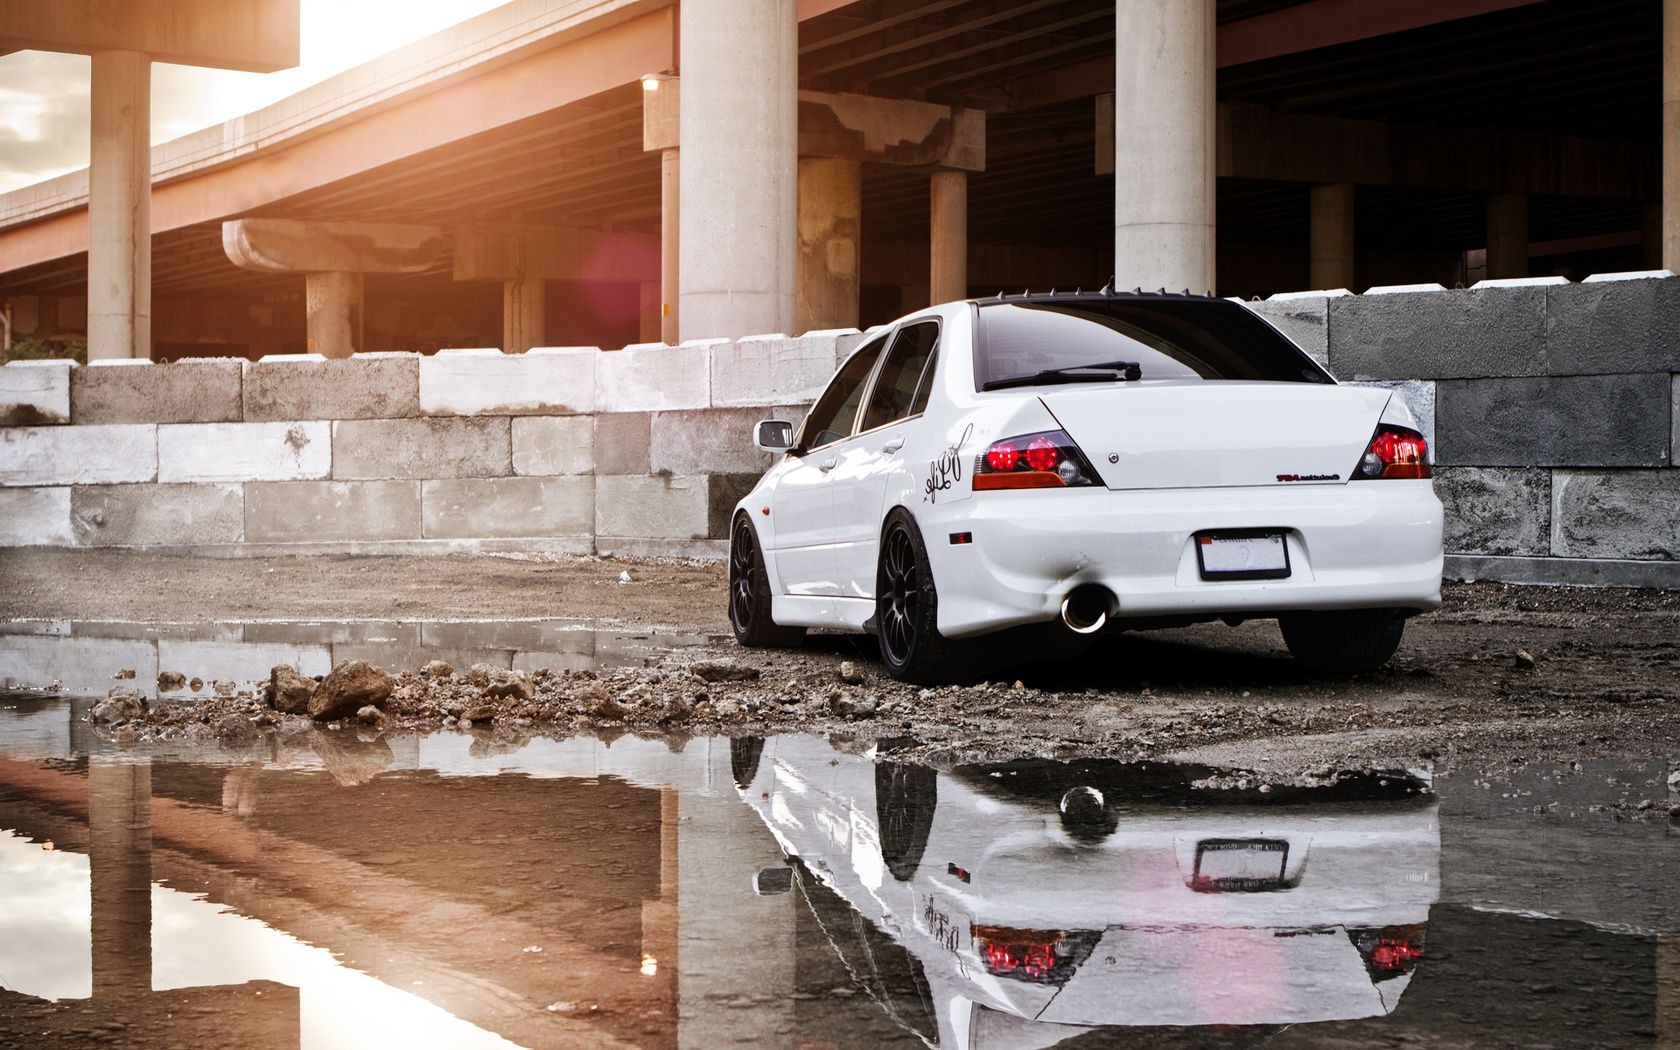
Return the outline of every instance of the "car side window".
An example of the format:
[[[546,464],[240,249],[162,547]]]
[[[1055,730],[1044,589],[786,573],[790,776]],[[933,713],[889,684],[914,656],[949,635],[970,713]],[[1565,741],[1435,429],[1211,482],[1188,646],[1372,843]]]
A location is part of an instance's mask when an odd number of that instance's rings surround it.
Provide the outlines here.
[[[905,326],[899,330],[881,368],[859,429],[865,431],[902,419],[919,411],[916,405],[923,375],[938,346],[939,324],[933,320]]]
[[[885,343],[885,335],[873,341],[848,359],[809,412],[802,428],[798,448],[808,451],[850,436],[854,431],[854,423],[867,379]]]

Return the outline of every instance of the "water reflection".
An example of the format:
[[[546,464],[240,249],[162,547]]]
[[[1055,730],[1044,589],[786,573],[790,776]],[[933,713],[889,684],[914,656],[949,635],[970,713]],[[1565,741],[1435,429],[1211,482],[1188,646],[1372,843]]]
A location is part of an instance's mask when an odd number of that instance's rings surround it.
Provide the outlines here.
[[[735,1045],[1014,1047],[1133,1045],[1326,1047],[1370,1044],[1659,1046],[1679,1035],[1673,875],[1680,842],[1659,824],[1619,825],[1601,841],[1458,781],[1405,772],[1265,790],[1229,772],[1193,766],[1028,762],[930,767],[896,761],[892,744],[795,737],[756,740],[539,739],[477,755],[467,734],[341,740],[351,759],[234,761],[220,752],[93,753],[62,733],[63,701],[0,705],[0,1045],[79,1045],[104,1032],[129,1045],[709,1047]],[[1584,812],[1594,783],[1654,780],[1660,768],[1580,778]]]

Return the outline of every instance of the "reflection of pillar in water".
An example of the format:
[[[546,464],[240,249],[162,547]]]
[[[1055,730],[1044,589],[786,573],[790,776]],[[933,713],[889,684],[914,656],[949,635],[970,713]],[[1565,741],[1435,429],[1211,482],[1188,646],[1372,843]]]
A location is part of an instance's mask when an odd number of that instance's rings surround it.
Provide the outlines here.
[[[677,945],[678,933],[677,923],[679,894],[678,877],[678,831],[680,815],[680,794],[676,788],[661,788],[659,898],[642,902],[642,948],[641,973],[643,978],[661,980],[663,987],[675,988],[675,975],[678,971]]]
[[[249,766],[240,766],[229,770],[224,776],[222,795],[222,812],[242,818],[248,818],[254,815],[257,809],[257,792],[260,769]]]
[[[93,997],[140,994],[151,991],[151,892],[150,763],[92,758],[88,769],[91,885]]]
[[[1655,953],[1656,1018],[1655,1023],[1656,1038],[1654,1046],[1662,1050],[1680,1050],[1680,934],[1658,934]]]

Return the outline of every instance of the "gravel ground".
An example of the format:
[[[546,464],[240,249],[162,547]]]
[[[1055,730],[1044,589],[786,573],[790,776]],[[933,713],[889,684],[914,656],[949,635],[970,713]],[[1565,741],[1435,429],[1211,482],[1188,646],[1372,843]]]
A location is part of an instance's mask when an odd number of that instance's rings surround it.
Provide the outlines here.
[[[237,683],[232,697],[160,705],[137,721],[101,727],[118,740],[217,739],[240,747],[265,734],[466,730],[502,746],[532,735],[633,731],[642,734],[817,732],[859,739],[908,738],[906,753],[947,761],[1027,755],[1186,759],[1292,777],[1325,770],[1475,763],[1483,769],[1610,755],[1680,756],[1680,592],[1448,584],[1443,610],[1411,621],[1401,651],[1385,670],[1352,678],[1320,678],[1295,669],[1270,621],[1113,636],[1082,656],[1014,667],[976,685],[918,689],[886,678],[867,639],[814,634],[800,650],[682,649],[650,669],[513,673],[485,667],[405,669],[394,675],[383,713],[318,724],[267,708],[264,683]],[[200,620],[544,618],[723,634],[723,568],[717,565],[573,558],[297,558],[214,561],[107,552],[14,551],[0,554],[0,617],[179,622]]]

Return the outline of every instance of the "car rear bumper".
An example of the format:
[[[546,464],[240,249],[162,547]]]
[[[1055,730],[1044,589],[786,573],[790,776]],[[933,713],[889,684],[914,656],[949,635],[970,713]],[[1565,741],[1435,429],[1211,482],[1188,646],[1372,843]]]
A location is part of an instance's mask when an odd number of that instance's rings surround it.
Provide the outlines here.
[[[1058,619],[1061,602],[1075,587],[1092,583],[1108,588],[1117,600],[1117,620],[1178,616],[1259,615],[1286,611],[1389,607],[1426,611],[1439,607],[1442,566],[1442,509],[1428,481],[1386,481],[1338,484],[1185,490],[1123,491],[1081,489],[983,493],[954,505],[916,508],[939,593],[939,629],[951,638]],[[1273,528],[1284,530],[1292,574],[1285,580],[1202,580],[1193,537],[1202,531]],[[973,542],[953,543],[953,533],[969,533]]]

